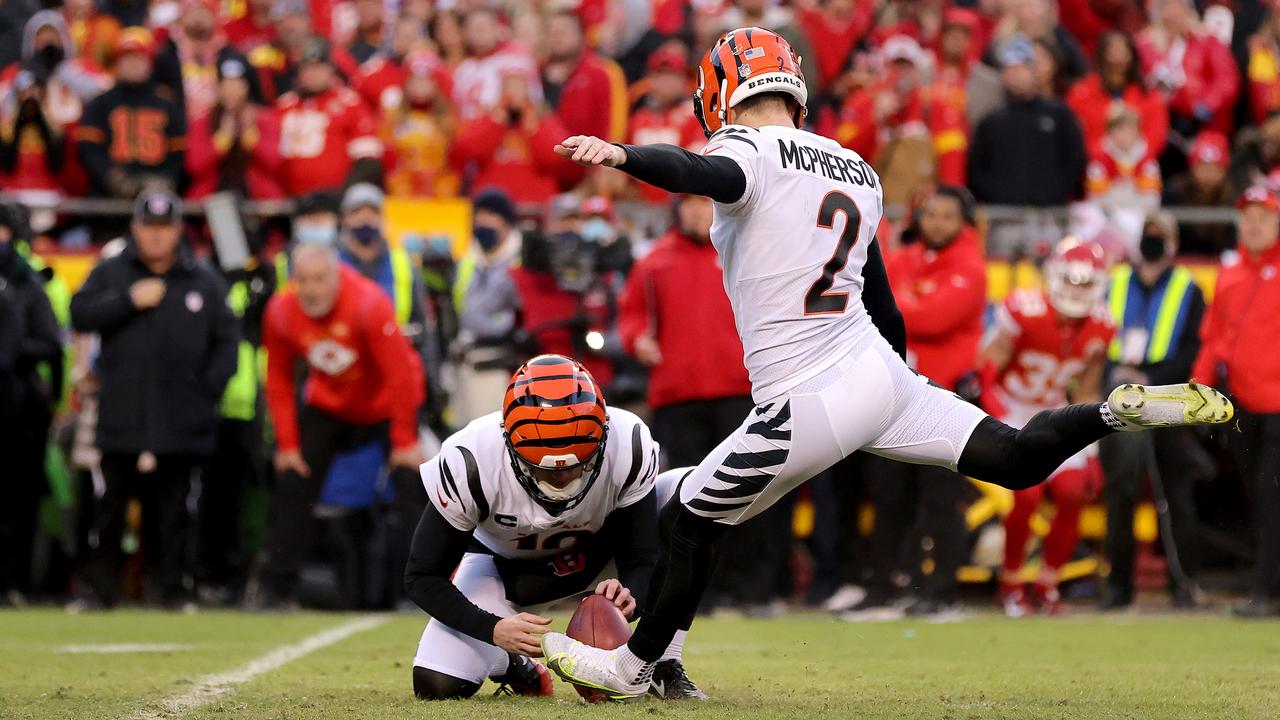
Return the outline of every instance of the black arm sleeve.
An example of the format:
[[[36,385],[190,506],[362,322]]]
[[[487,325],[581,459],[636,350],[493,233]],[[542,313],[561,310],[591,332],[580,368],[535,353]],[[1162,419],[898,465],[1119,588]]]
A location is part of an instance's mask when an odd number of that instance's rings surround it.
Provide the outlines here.
[[[864,283],[862,293],[862,301],[876,328],[889,343],[895,352],[905,360],[906,354],[906,334],[905,323],[892,292],[878,241],[873,240],[868,249],[868,256],[863,271]]]
[[[492,644],[494,629],[500,618],[478,607],[466,598],[449,579],[473,538],[470,532],[457,530],[444,519],[432,504],[428,503],[415,531],[405,572],[405,590],[407,595],[428,614],[448,626],[480,641]]]
[[[702,195],[721,203],[732,203],[741,199],[746,190],[746,176],[735,160],[721,156],[702,156],[670,144],[637,145],[619,144],[627,154],[627,161],[619,169],[644,182],[669,192]]]
[[[643,596],[649,588],[650,577],[656,564],[659,552],[657,495],[655,490],[636,503],[616,510],[608,515],[602,529],[608,536],[613,545],[615,563],[620,583],[630,591],[639,605],[643,605]]]

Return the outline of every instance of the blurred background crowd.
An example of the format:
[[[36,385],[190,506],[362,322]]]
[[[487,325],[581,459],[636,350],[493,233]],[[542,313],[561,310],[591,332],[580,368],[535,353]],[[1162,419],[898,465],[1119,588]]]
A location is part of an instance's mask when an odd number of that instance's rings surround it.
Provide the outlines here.
[[[983,332],[1012,288],[1038,285],[1040,264],[1067,234],[1101,246],[1111,291],[1100,303],[1117,329],[1101,383],[1211,381],[1233,395],[1241,421],[1217,433],[1161,435],[1100,452],[1082,492],[1018,502],[1000,489],[856,456],[820,476],[725,542],[707,609],[770,616],[790,604],[822,604],[851,618],[946,613],[990,601],[991,587],[1037,583],[1041,609],[1058,613],[1057,591],[1121,610],[1142,590],[1166,590],[1177,608],[1242,594],[1241,615],[1280,615],[1280,365],[1271,349],[1280,334],[1280,201],[1280,4],[1264,0],[332,0],[6,0],[0,7],[0,592],[0,604],[53,598],[81,610],[117,604],[390,607],[403,605],[398,573],[421,499],[416,467],[450,431],[497,408],[511,371],[531,354],[553,351],[582,359],[615,405],[642,411],[664,449],[664,468],[696,464],[750,409],[749,385],[709,231],[710,200],[670,196],[612,171],[587,171],[554,156],[552,145],[571,134],[699,149],[706,141],[691,111],[692,67],[723,30],[750,24],[778,30],[802,57],[809,96],[807,126],[862,154],[882,176],[887,217],[879,233],[919,369],[964,396],[981,396]],[[402,199],[465,201],[463,240],[389,224],[388,205]],[[1026,558],[1001,554],[1007,527],[1030,549]],[[326,381],[349,372],[365,378],[355,394]],[[310,323],[319,316],[343,318],[325,341]],[[63,272],[67,258],[94,257],[92,273]],[[1053,519],[1073,526],[1067,545],[1051,541]],[[1045,370],[1070,386],[1078,367]]]

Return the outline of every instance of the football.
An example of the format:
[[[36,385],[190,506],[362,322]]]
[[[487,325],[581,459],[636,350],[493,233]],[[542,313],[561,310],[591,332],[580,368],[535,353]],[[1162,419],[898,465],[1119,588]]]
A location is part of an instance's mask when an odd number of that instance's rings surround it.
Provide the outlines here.
[[[631,627],[622,612],[609,600],[602,595],[592,594],[583,599],[578,606],[568,625],[566,632],[568,636],[587,645],[604,649],[614,649],[626,643],[631,635]],[[575,685],[574,687],[582,698],[591,703],[605,702],[608,698],[605,694],[592,688]]]

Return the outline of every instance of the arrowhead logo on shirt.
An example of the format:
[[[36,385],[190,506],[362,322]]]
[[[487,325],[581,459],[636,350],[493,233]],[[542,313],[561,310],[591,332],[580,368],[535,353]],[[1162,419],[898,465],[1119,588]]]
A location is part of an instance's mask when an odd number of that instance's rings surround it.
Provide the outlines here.
[[[358,358],[358,354],[352,349],[330,339],[325,339],[312,345],[307,354],[307,361],[310,366],[329,375],[334,376],[340,375],[352,366]]]

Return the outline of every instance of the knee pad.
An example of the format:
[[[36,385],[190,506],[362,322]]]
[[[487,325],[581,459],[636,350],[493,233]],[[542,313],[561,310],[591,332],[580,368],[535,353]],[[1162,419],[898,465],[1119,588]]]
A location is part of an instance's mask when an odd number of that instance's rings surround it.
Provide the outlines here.
[[[480,684],[461,679],[419,666],[413,666],[413,684],[415,696],[420,700],[436,700],[465,699],[471,697],[478,691]]]

